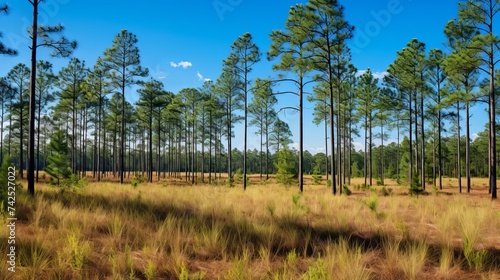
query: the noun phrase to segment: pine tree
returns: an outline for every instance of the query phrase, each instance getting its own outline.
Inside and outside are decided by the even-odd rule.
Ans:
[[[235,113],[243,108],[242,102],[244,97],[238,89],[241,87],[241,81],[239,81],[232,66],[227,64],[231,61],[228,57],[224,64],[224,67],[220,76],[217,80],[214,89],[219,98],[221,105],[225,112],[223,121],[225,126],[224,131],[226,133],[227,145],[227,151],[228,155],[227,160],[227,169],[228,177],[231,181],[232,175],[233,165],[231,151],[232,147],[233,129],[234,124],[241,121],[243,118]]]
[[[45,170],[51,177],[51,183],[55,184],[56,186],[60,186],[62,180],[68,179],[72,174],[71,168],[70,168],[68,160],[68,156],[69,148],[63,131],[59,129],[52,135],[51,140],[48,147],[52,154],[48,158],[48,165]]]
[[[11,49],[7,47],[0,41],[0,54],[8,55],[9,56],[13,56],[18,54],[17,50]],[[4,4],[0,5],[0,13],[4,13],[7,14],[9,9],[8,5]],[[0,39],[3,36],[1,32],[0,33]]]
[[[331,161],[332,185],[331,185],[334,196],[337,192],[337,182],[341,182],[342,174],[341,161],[342,155],[340,138],[342,134],[340,125],[341,116],[342,98],[345,93],[342,85],[348,76],[350,56],[350,51],[347,45],[347,41],[353,37],[354,27],[345,20],[344,7],[336,0],[310,0],[307,5],[307,11],[306,16],[307,26],[311,27],[308,34],[308,44],[305,46],[310,49],[315,55],[313,59],[316,70],[320,71],[323,79],[328,85],[330,119],[330,144],[332,151]],[[335,143],[335,135],[337,135],[337,139],[336,156],[334,151]],[[336,121],[338,128],[333,127]]]
[[[144,108],[144,113],[146,120],[148,131],[148,140],[149,160],[148,181],[152,183],[153,177],[153,122],[154,120],[158,121],[160,108],[164,107],[168,105],[169,101],[168,93],[163,89],[163,85],[160,81],[152,80],[151,81],[144,83],[143,87],[138,90],[140,97],[137,106]],[[158,131],[157,136],[161,135]]]
[[[259,129],[256,134],[260,134],[260,177],[262,180],[263,172],[263,150],[264,142],[266,147],[265,151],[266,159],[266,181],[269,177],[269,136],[272,123],[276,120],[277,114],[273,107],[278,102],[277,98],[273,95],[273,91],[269,80],[256,79],[254,87],[254,95],[252,99],[252,103],[247,107],[252,119],[249,124],[255,126]]]
[[[232,53],[225,62],[226,65],[233,68],[235,74],[240,82],[239,85],[241,86],[240,90],[243,95],[244,127],[243,175],[243,187],[246,191],[247,181],[247,145],[248,123],[248,97],[250,90],[250,80],[248,76],[252,69],[253,65],[260,60],[260,56],[259,49],[254,42],[250,33],[246,33],[235,40],[231,47]]]
[[[33,19],[31,28],[29,31],[31,39],[31,62],[30,85],[29,112],[28,146],[28,162],[27,171],[28,191],[33,197],[34,193],[35,177],[34,179],[35,157],[34,147],[35,139],[35,135],[36,95],[36,83],[37,71],[36,67],[37,59],[37,51],[38,47],[47,47],[52,49],[53,51],[51,55],[54,57],[69,57],[77,45],[76,41],[70,41],[66,38],[64,36],[56,40],[53,35],[62,33],[65,27],[61,24],[53,26],[45,25],[39,25],[38,18],[39,5],[45,1],[43,0],[28,0],[33,7]]]
[[[287,186],[291,186],[294,182],[297,177],[297,171],[295,161],[295,157],[291,150],[288,147],[286,144],[279,152],[277,162],[274,164],[277,169],[276,177],[278,182],[283,184]]]
[[[122,30],[113,40],[113,45],[105,51],[103,60],[105,68],[111,71],[111,77],[112,83],[120,92],[122,99],[121,109],[122,111],[121,115],[120,156],[119,165],[120,183],[123,184],[123,181],[125,169],[125,138],[126,134],[125,129],[125,111],[126,107],[125,90],[126,87],[138,83],[134,78],[137,77],[144,77],[148,75],[148,69],[143,69],[140,65],[140,61],[139,50],[137,46],[138,41],[136,36],[126,30]]]
[[[52,70],[52,65],[50,62],[41,60],[37,64],[37,81],[36,90],[37,114],[36,119],[37,123],[37,127],[36,134],[37,132],[36,157],[36,177],[35,179],[37,183],[39,178],[40,162],[40,148],[41,126],[41,117],[42,111],[44,111],[50,102],[54,101],[54,96],[51,91],[54,85],[56,78]]]
[[[278,153],[279,153],[281,149],[291,143],[293,142],[291,140],[292,134],[289,127],[287,123],[278,118],[277,118],[273,125],[271,129],[269,140],[271,148],[273,146],[277,154]]]
[[[310,48],[306,48],[308,37],[315,32],[311,31],[313,21],[306,19],[307,11],[305,6],[300,4],[291,7],[289,11],[289,15],[285,23],[285,31],[278,30],[271,33],[272,44],[268,54],[268,59],[280,58],[277,64],[273,66],[273,70],[293,73],[294,77],[287,77],[281,81],[292,82],[297,88],[297,92],[282,92],[296,94],[299,99],[297,107],[290,107],[285,109],[293,109],[299,111],[299,164],[298,168],[299,178],[299,191],[303,192],[303,124],[303,116],[304,87],[308,82],[305,81],[306,75],[313,70],[313,66],[312,59],[313,55]]]
[[[466,48],[470,50],[479,52],[481,56],[482,67],[477,68],[487,74],[489,79],[488,99],[489,117],[489,124],[490,140],[488,157],[489,159],[489,185],[492,199],[497,199],[497,168],[496,133],[494,132],[496,127],[496,101],[495,70],[498,60],[495,56],[499,49],[500,38],[494,32],[495,18],[500,10],[500,3],[496,0],[461,0],[459,3],[458,19],[456,21],[460,30],[465,30],[472,29],[474,32],[474,37],[466,44]]]

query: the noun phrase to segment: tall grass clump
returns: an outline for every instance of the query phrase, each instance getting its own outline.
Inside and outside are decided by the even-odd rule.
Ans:
[[[475,249],[476,245],[480,242],[485,231],[486,225],[488,221],[487,218],[488,213],[483,209],[469,209],[463,212],[459,221],[463,244],[463,254],[470,268],[477,270],[481,270],[484,266],[488,258],[488,253],[485,249],[477,250]]]
[[[366,280],[371,279],[372,276],[370,272],[366,267],[362,259],[363,255],[361,246],[355,244],[353,245],[349,244],[349,239],[342,237],[335,243],[331,243],[326,247],[324,260],[327,265],[328,277],[327,279],[349,279]]]
[[[408,279],[418,279],[418,275],[423,269],[425,264],[428,248],[427,244],[425,240],[417,242],[413,242],[405,248],[400,260],[401,267]]]

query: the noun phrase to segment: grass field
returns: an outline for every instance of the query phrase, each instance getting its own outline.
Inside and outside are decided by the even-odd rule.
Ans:
[[[17,196],[17,262],[16,273],[7,273],[8,264],[4,260],[0,265],[0,275],[6,279],[271,279],[500,279],[500,203],[489,199],[486,179],[473,179],[473,190],[471,194],[457,194],[456,180],[444,178],[444,191],[429,191],[428,195],[410,197],[405,189],[388,180],[385,187],[361,188],[362,179],[352,180],[352,196],[333,196],[330,190],[323,185],[312,185],[309,177],[302,196],[295,188],[287,188],[271,181],[259,183],[257,177],[253,177],[252,182],[245,193],[239,185],[234,188],[200,184],[190,187],[178,179],[151,184],[143,183],[134,188],[130,183],[123,186],[113,182],[91,183],[83,189],[62,191],[43,184],[37,185],[37,194],[35,200],[22,192]],[[3,230],[0,237],[0,252],[7,252],[7,232]],[[2,227],[6,228],[6,220],[2,219]]]

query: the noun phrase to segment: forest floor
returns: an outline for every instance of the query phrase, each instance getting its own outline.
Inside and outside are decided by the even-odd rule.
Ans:
[[[245,193],[240,183],[233,187],[199,184],[192,186],[181,179],[169,179],[154,183],[140,183],[134,188],[129,178],[124,186],[112,181],[90,182],[86,187],[61,190],[42,183],[37,184],[35,198],[28,196],[24,189],[17,194],[16,209],[16,273],[8,272],[9,264],[1,258],[0,279],[274,279],[500,279],[500,202],[491,200],[488,194],[487,179],[472,178],[472,193],[468,194],[463,180],[463,193],[459,195],[456,179],[443,178],[443,190],[435,190],[429,183],[427,195],[408,196],[408,188],[399,186],[393,180],[385,180],[385,186],[363,187],[363,178],[352,179],[350,188],[352,195],[333,196],[324,179],[322,185],[313,185],[311,177],[307,176],[303,194],[299,194],[296,187],[285,187],[273,181],[261,182],[259,176],[253,175]],[[4,257],[9,247],[7,230],[2,230],[0,237],[0,251]],[[2,217],[2,227],[6,229],[8,221]]]

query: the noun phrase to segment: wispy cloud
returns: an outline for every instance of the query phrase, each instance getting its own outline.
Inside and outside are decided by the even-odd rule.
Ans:
[[[390,74],[386,71],[381,71],[383,72],[372,72],[374,78],[381,80],[386,76]],[[368,71],[366,70],[358,70],[358,72],[356,74],[358,77],[362,75]]]
[[[155,77],[159,80],[163,80],[167,79],[168,74],[161,69],[160,64],[157,64],[155,68],[154,77]],[[149,69],[152,69],[150,66]]]
[[[208,78],[204,78],[202,74],[199,72],[197,72],[197,76],[200,81],[206,81],[204,82],[209,81],[210,81],[212,80]]]
[[[171,62],[170,61],[170,66],[175,68],[182,67],[183,69],[187,69],[187,68],[192,66],[192,63],[188,61],[180,61],[179,63]]]

